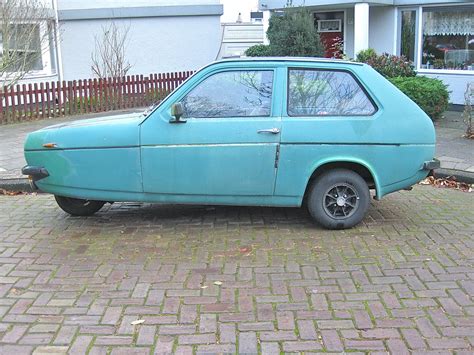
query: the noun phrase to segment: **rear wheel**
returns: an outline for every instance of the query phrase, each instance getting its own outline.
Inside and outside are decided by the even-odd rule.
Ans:
[[[105,203],[104,201],[100,201],[80,199],[66,197],[55,195],[56,202],[62,210],[74,216],[87,216],[92,215],[101,209]]]
[[[310,188],[307,202],[307,206],[310,214],[316,222],[329,229],[343,229],[350,228],[361,222],[365,215],[369,205],[370,199],[370,193],[366,182],[361,176],[351,170],[343,169],[335,169],[324,173],[315,180]]]

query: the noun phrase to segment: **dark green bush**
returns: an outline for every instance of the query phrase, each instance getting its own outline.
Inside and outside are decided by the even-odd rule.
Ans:
[[[365,63],[371,66],[381,74],[387,78],[398,77],[412,77],[416,75],[413,64],[409,62],[407,58],[403,56],[397,56],[384,53],[381,55],[377,55],[373,49],[368,49],[358,53],[356,59],[357,61]]]
[[[414,77],[401,77],[389,78],[390,81],[399,89],[409,97],[433,120],[439,119],[446,110],[448,106],[449,92],[446,85],[441,80],[433,78],[429,78],[424,76],[418,76]]]
[[[276,13],[271,16],[267,33],[267,36],[270,42],[270,48],[272,55],[279,56],[298,56],[323,57],[325,50],[314,24],[314,18],[310,11],[304,7],[286,7],[282,13]]]
[[[255,45],[250,47],[245,51],[245,55],[251,57],[257,57],[270,56],[271,54],[271,50],[269,45],[268,45],[258,44],[260,45]]]

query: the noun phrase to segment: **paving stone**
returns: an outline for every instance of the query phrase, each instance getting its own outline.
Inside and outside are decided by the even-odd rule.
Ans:
[[[239,353],[247,353],[251,354],[256,353],[258,352],[257,343],[257,337],[255,332],[240,332],[239,335]]]

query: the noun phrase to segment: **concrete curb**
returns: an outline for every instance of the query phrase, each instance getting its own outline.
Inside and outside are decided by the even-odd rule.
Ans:
[[[6,179],[0,179],[0,189],[1,189],[14,192],[33,192],[32,188],[31,187],[27,178],[8,178]]]
[[[27,178],[15,178],[1,179],[0,177],[0,188],[8,191],[17,192],[33,192],[31,187]],[[465,183],[474,184],[474,173],[466,171],[449,169],[436,169],[434,175],[437,178],[444,178],[452,176],[456,178],[456,181]]]
[[[445,169],[439,168],[441,169],[436,169],[434,172],[434,176],[437,178],[446,178],[452,176],[456,178],[456,181],[470,184],[474,184],[474,172],[465,171],[461,170],[449,169]]]

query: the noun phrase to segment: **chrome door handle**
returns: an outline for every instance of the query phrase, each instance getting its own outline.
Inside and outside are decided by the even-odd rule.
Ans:
[[[260,133],[264,133],[279,134],[280,133],[280,129],[276,128],[272,128],[270,129],[266,129],[258,130],[257,133],[262,134]]]

